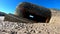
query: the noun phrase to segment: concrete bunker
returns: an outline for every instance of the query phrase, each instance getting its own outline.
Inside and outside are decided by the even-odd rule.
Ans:
[[[44,22],[48,23],[50,21],[51,15],[51,11],[48,9],[44,7],[38,6],[34,4],[26,2],[22,2],[17,8],[15,14],[16,15],[20,17],[26,18],[33,21],[37,22],[41,22],[46,23]]]

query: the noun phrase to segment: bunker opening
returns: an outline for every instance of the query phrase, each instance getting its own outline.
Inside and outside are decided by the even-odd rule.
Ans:
[[[47,22],[47,24],[50,20],[51,16],[47,16],[47,18],[45,14],[45,16],[43,16],[35,13],[29,12],[28,11],[24,13],[24,18],[26,18],[30,20],[32,20],[36,22],[40,22],[44,23]]]
[[[26,12],[24,16],[26,18],[30,20],[32,20],[38,22],[45,22],[47,18],[40,15],[33,14],[33,13]]]

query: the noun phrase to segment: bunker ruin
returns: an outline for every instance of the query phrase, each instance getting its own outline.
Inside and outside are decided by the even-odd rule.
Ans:
[[[44,22],[48,23],[50,21],[51,15],[51,11],[48,9],[44,7],[40,6],[27,2],[23,2],[17,6],[15,14],[17,16],[25,18],[36,22],[41,22],[46,23]]]

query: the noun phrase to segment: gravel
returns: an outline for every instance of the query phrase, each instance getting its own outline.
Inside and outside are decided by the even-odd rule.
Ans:
[[[60,34],[60,18],[59,20],[60,16],[56,15],[58,16],[53,16],[50,21],[49,23],[25,23],[19,22],[21,23],[13,22],[12,22],[0,20],[0,34]]]

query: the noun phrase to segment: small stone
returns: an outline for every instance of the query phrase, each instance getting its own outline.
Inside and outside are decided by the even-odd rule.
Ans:
[[[31,34],[29,31],[27,34]]]
[[[31,28],[32,28],[32,27],[31,26]]]
[[[11,32],[11,34],[17,34],[17,32]]]
[[[41,33],[41,31],[38,32]]]
[[[4,29],[2,32],[6,32]]]
[[[46,32],[49,34],[50,34],[50,32]]]
[[[43,24],[43,26],[46,26],[46,24]]]
[[[30,32],[34,32],[35,34],[35,30],[31,30]]]
[[[23,33],[28,33],[26,31]]]

